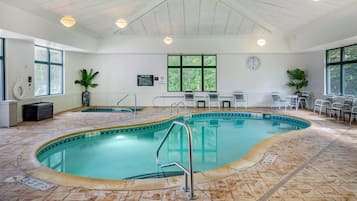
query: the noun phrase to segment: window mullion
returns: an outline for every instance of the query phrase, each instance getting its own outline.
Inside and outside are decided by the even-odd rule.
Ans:
[[[183,71],[182,67],[183,69],[182,59],[183,55],[180,55],[180,89],[181,93],[183,90],[183,86],[182,88],[183,82]]]
[[[204,57],[205,56],[201,55],[201,91],[205,91],[204,86]]]
[[[51,95],[51,84],[50,69],[51,71],[50,67],[51,68],[50,49],[48,48],[47,47],[48,59],[47,67],[48,71],[48,95]]]

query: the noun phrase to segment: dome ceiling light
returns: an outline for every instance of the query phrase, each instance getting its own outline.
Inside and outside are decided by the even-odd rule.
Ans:
[[[123,29],[123,28],[127,27],[128,23],[125,19],[121,18],[119,18],[116,22],[115,24],[120,28]]]
[[[173,38],[169,36],[166,36],[163,40],[164,43],[168,45],[172,44],[173,42]]]
[[[257,41],[257,45],[261,47],[265,46],[266,44],[266,40],[264,39],[258,39]]]
[[[76,20],[71,16],[63,16],[60,21],[64,26],[69,28],[70,27],[74,26],[76,24]]]

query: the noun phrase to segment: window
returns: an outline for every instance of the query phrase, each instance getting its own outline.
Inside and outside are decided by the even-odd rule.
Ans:
[[[193,91],[216,91],[217,76],[216,65],[216,55],[168,55],[168,92]]]
[[[0,38],[0,100],[4,100],[5,98],[5,67],[4,46],[4,39],[2,38]]]
[[[34,78],[35,96],[41,96],[50,95],[63,94],[63,51],[48,48],[39,46],[35,46],[35,73]]]
[[[333,49],[326,51],[326,94],[343,95],[357,95],[357,44]]]

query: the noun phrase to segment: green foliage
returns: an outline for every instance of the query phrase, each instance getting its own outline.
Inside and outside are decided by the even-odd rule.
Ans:
[[[306,79],[306,75],[304,71],[303,70],[296,68],[298,69],[291,70],[287,70],[288,78],[289,76],[290,81],[287,85],[292,88],[295,88],[297,93],[300,93],[300,90],[308,85],[308,80]]]
[[[81,79],[79,80],[75,80],[74,84],[78,84],[84,87],[85,88],[85,92],[87,92],[89,87],[95,88],[99,85],[95,83],[92,83],[92,81],[99,73],[98,71],[93,73],[93,69],[90,69],[89,74],[88,71],[86,69],[82,69],[81,71],[80,69]]]

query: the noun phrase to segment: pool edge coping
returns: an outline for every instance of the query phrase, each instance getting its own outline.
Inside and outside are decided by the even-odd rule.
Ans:
[[[19,156],[17,160],[20,169],[28,175],[39,179],[48,182],[58,185],[76,187],[81,187],[89,189],[104,190],[154,190],[180,187],[183,183],[183,176],[176,176],[164,178],[127,180],[117,180],[90,178],[58,172],[43,165],[38,161],[37,156],[38,151],[45,146],[55,141],[63,138],[80,134],[80,133],[96,131],[105,129],[124,128],[147,125],[150,124],[163,123],[185,115],[179,114],[181,115],[173,115],[157,120],[118,126],[114,126],[85,130],[61,135],[50,140],[44,140],[31,146],[26,148]],[[309,127],[302,129],[289,131],[268,138],[261,141],[250,149],[243,157],[226,165],[207,171],[195,173],[195,184],[205,183],[230,176],[236,174],[237,171],[251,167],[258,163],[266,153],[269,148],[277,142],[283,139],[305,133],[314,127],[314,123],[309,120],[290,115],[282,114],[268,113],[252,111],[244,111],[244,112],[268,114],[290,117],[302,120],[309,123]],[[225,113],[223,112],[211,112],[193,112],[189,114],[217,113]],[[236,112],[243,112],[241,111],[233,111]]]

